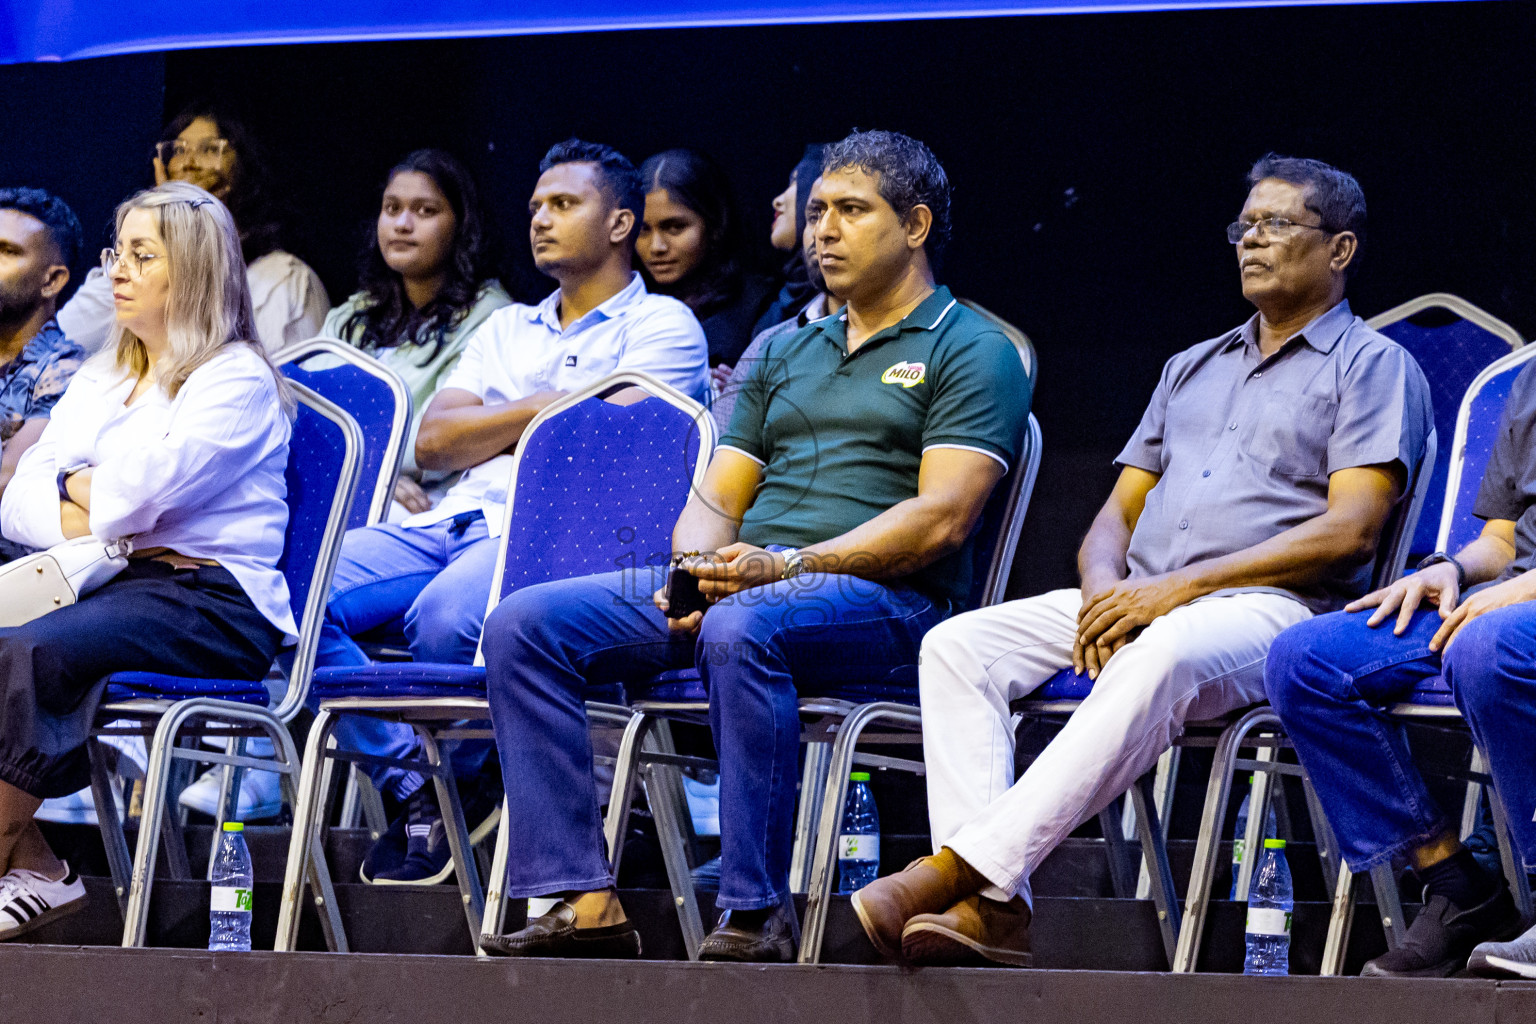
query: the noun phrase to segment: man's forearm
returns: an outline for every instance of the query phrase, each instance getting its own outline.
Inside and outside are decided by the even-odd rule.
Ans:
[[[1465,574],[1465,584],[1467,588],[1497,578],[1514,558],[1515,550],[1501,539],[1485,535],[1479,537],[1457,552],[1454,557],[1461,565]]]
[[[932,564],[963,545],[974,524],[955,510],[951,503],[919,495],[901,502],[846,533],[801,549],[806,569],[810,571],[848,574],[870,580],[896,579]]]
[[[541,393],[514,402],[489,406],[464,406],[431,412],[423,421],[417,435],[415,451],[417,465],[422,469],[456,471],[476,466],[514,448],[532,419],[557,397]]]
[[[1105,510],[1095,521],[1080,547],[1078,555],[1078,570],[1083,590],[1091,592],[1125,578],[1128,572],[1126,559],[1132,531],[1118,515]]]
[[[689,499],[674,528],[672,540],[674,552],[713,552],[737,542],[740,523],[716,511],[719,502],[711,501],[707,495],[702,497],[696,496]]]
[[[1269,586],[1284,589],[1302,587],[1334,578],[1340,568],[1352,568],[1367,562],[1375,552],[1378,536],[1356,520],[1330,512],[1326,512],[1256,545],[1224,556],[1195,563],[1168,574],[1177,578],[1184,593],[1184,603],[1218,591],[1235,587]]]

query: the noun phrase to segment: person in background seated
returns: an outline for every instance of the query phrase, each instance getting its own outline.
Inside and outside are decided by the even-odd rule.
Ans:
[[[845,312],[773,341],[743,390],[728,430],[673,530],[680,571],[696,578],[706,611],[672,610],[662,594],[663,569],[642,568],[516,589],[486,621],[484,644],[491,715],[505,779],[519,781],[504,827],[510,842],[508,897],[561,897],[555,907],[518,932],[482,941],[485,951],[516,956],[638,956],[641,943],[617,896],[605,852],[583,696],[588,685],[643,681],[664,670],[695,666],[709,692],[711,726],[720,760],[721,920],[699,951],[705,959],[770,962],[791,960],[794,950],[786,907],[800,736],[797,697],[844,684],[882,682],[914,675],[920,638],[970,597],[973,534],[991,492],[1021,453],[1031,386],[1009,340],[935,284],[931,267],[949,232],[950,185],[940,164],[924,144],[893,132],[856,132],[828,150],[810,216],[827,286],[849,302]]]
[[[814,225],[807,221],[802,210],[799,218],[806,223],[802,232],[802,256],[808,279],[816,291],[796,316],[759,333],[737,361],[712,404],[711,410],[722,433],[728,428],[737,397],[749,376],[753,365],[769,342],[782,335],[792,334],[816,320],[842,312],[844,301],[827,291],[816,254]],[[814,190],[814,184],[806,192],[808,202]],[[818,155],[823,147],[817,147]]]
[[[270,353],[318,334],[330,304],[320,278],[306,263],[281,248],[282,234],[265,158],[249,129],[226,112],[200,105],[188,108],[167,126],[151,157],[155,182],[185,181],[207,190],[226,205],[238,224],[258,338]],[[65,334],[92,354],[107,345],[115,321],[110,277],[98,268],[92,269],[68,303],[60,310],[58,320]]]
[[[469,664],[475,656],[490,591],[514,449],[524,429],[539,412],[568,393],[619,371],[645,371],[699,401],[707,396],[707,347],[698,320],[681,301],[648,293],[633,265],[634,240],[645,198],[631,161],[607,146],[571,139],[548,150],[529,204],[531,246],[537,268],[559,282],[559,288],[539,305],[514,305],[495,310],[469,339],[463,355],[426,409],[415,442],[416,463],[426,471],[464,473],[435,508],[401,521],[349,531],[338,560],[319,653],[320,665],[365,665],[370,661],[351,637],[382,627],[402,630],[416,661]],[[445,833],[431,787],[416,773],[396,768],[368,768],[374,783],[400,813],[361,866],[365,880],[398,884],[443,881],[453,871]],[[338,742],[347,748],[397,757],[412,756],[417,741],[410,727],[348,715],[337,727]],[[461,775],[484,757],[485,745],[462,743],[453,754]]]
[[[0,190],[0,495],[9,483],[24,452],[35,443],[46,427],[50,413],[86,354],[62,332],[55,319],[58,299],[70,280],[70,268],[78,259],[83,236],[75,214],[62,200],[40,189],[4,188]],[[0,563],[28,552],[25,546],[0,537]]]
[[[442,150],[422,149],[408,155],[390,171],[384,187],[377,222],[360,260],[359,290],[327,315],[322,334],[349,342],[400,374],[412,396],[414,417],[407,440],[391,521],[429,510],[447,489],[442,476],[425,472],[415,463],[415,437],[430,401],[457,364],[470,336],[495,311],[513,302],[493,272],[493,254],[486,235],[488,224],[469,171],[455,158]]]
[[[813,182],[820,175],[825,144],[810,144],[790,174],[786,189],[773,199],[772,206],[774,212],[769,241],[773,248],[789,254],[784,267],[784,285],[754,326],[753,336],[794,317],[814,296],[816,289],[808,278],[806,267],[797,250],[806,226],[805,211]],[[716,369],[717,382],[723,386],[729,376]]]
[[[0,938],[10,939],[84,906],[85,889],[76,873],[54,855],[32,818],[42,799],[77,792],[90,778],[85,746],[110,673],[131,669],[187,676],[259,680],[269,671],[280,645],[296,633],[284,577],[278,570],[288,518],[285,477],[293,404],[291,392],[258,342],[236,225],[224,205],[197,186],[175,181],[135,195],[117,210],[116,248],[102,254],[118,315],[110,347],[80,368],[0,500],[0,529],[21,543],[42,549],[89,534],[106,541],[132,537],[136,549],[127,569],[80,601],[0,633]]]
[[[1269,156],[1254,164],[1241,216],[1228,227],[1244,295],[1259,311],[1246,324],[1170,358],[1138,429],[1117,459],[1121,475],[1078,552],[1082,586],[972,612],[937,627],[923,643],[920,683],[929,812],[935,853],[856,892],[852,904],[870,940],[884,956],[916,963],[1030,962],[1030,875],[1058,844],[1150,770],[1187,720],[1210,719],[1263,699],[1263,657],[1284,628],[1341,605],[1367,590],[1380,533],[1423,452],[1432,419],[1427,383],[1411,355],[1353,315],[1344,295],[1365,224],[1365,198],[1355,178],[1318,161]],[[1015,783],[1013,726],[1009,706],[1067,667],[1090,676],[1093,688],[1057,736]]]
[[[1382,708],[1410,698],[1417,684],[1442,673],[1478,745],[1487,756],[1518,855],[1525,864],[1536,862],[1536,688],[1536,403],[1536,364],[1528,364],[1511,387],[1473,510],[1485,523],[1480,536],[1454,555],[1439,551],[1421,562],[1416,572],[1333,613],[1299,625],[1280,635],[1269,653],[1265,686],[1309,775],[1348,866],[1358,872],[1405,858],[1424,887],[1424,908],[1413,920],[1403,944],[1366,964],[1361,975],[1384,977],[1448,976],[1466,966],[1476,975],[1536,978],[1536,927],[1507,943],[1523,926],[1504,877],[1480,867],[1458,839],[1458,823],[1438,806],[1413,762],[1404,730]]]
[[[646,195],[645,210],[635,246],[649,290],[682,300],[700,320],[708,343],[710,366],[733,365],[751,340],[753,325],[773,297],[769,279],[742,271],[743,239],[739,215],[728,179],[716,163],[700,152],[674,148],[651,157],[639,168]]]

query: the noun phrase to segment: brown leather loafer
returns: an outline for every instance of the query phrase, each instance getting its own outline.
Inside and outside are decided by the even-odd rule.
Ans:
[[[898,873],[880,878],[854,893],[851,899],[852,906],[866,934],[878,952],[890,960],[902,959],[902,932],[908,921],[919,915],[940,912],[986,884],[947,847],[938,854],[920,858]]]
[[[641,956],[640,934],[631,921],[614,925],[591,928],[575,928],[576,912],[570,904],[560,901],[547,913],[529,922],[526,927],[516,932],[482,939],[479,946],[490,955],[528,957],[633,959]]]
[[[903,930],[901,939],[904,957],[914,964],[956,966],[991,961],[1021,967],[1032,966],[1030,931],[1031,911],[1020,896],[1004,903],[973,895],[958,902],[942,914],[921,914],[910,919]]]

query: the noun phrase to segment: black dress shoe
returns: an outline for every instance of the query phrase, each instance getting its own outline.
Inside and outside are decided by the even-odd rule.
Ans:
[[[1521,932],[1522,920],[1508,889],[1501,879],[1496,893],[1477,906],[1465,909],[1459,908],[1443,896],[1431,896],[1408,930],[1401,946],[1367,963],[1361,971],[1361,977],[1448,977],[1465,966],[1472,951],[1480,942],[1508,940]]]
[[[531,921],[525,928],[511,934],[482,938],[480,945],[487,954],[505,956],[571,958],[629,959],[639,958],[641,951],[640,934],[632,922],[592,928],[577,928],[575,909],[569,904],[561,900],[547,913]]]
[[[782,903],[763,919],[761,924],[754,926],[743,923],[737,912],[727,911],[722,914],[716,927],[701,943],[699,951],[700,960],[708,961],[763,963],[786,963],[794,960],[795,948],[791,923]]]

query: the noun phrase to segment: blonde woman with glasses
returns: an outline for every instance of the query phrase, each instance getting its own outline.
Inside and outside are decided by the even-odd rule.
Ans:
[[[256,338],[250,297],[235,224],[224,204],[196,185],[172,181],[134,196],[117,210],[116,248],[102,253],[116,312],[112,344],[81,367],[0,500],[0,532],[14,541],[42,549],[88,533],[104,541],[132,538],[136,549],[127,569],[79,602],[0,633],[0,939],[9,939],[84,906],[85,890],[75,872],[53,854],[33,820],[41,800],[74,792],[89,780],[85,743],[109,674],[126,669],[253,680],[263,678],[279,649],[295,632],[284,579],[277,569],[287,523],[285,477],[293,398]]]

